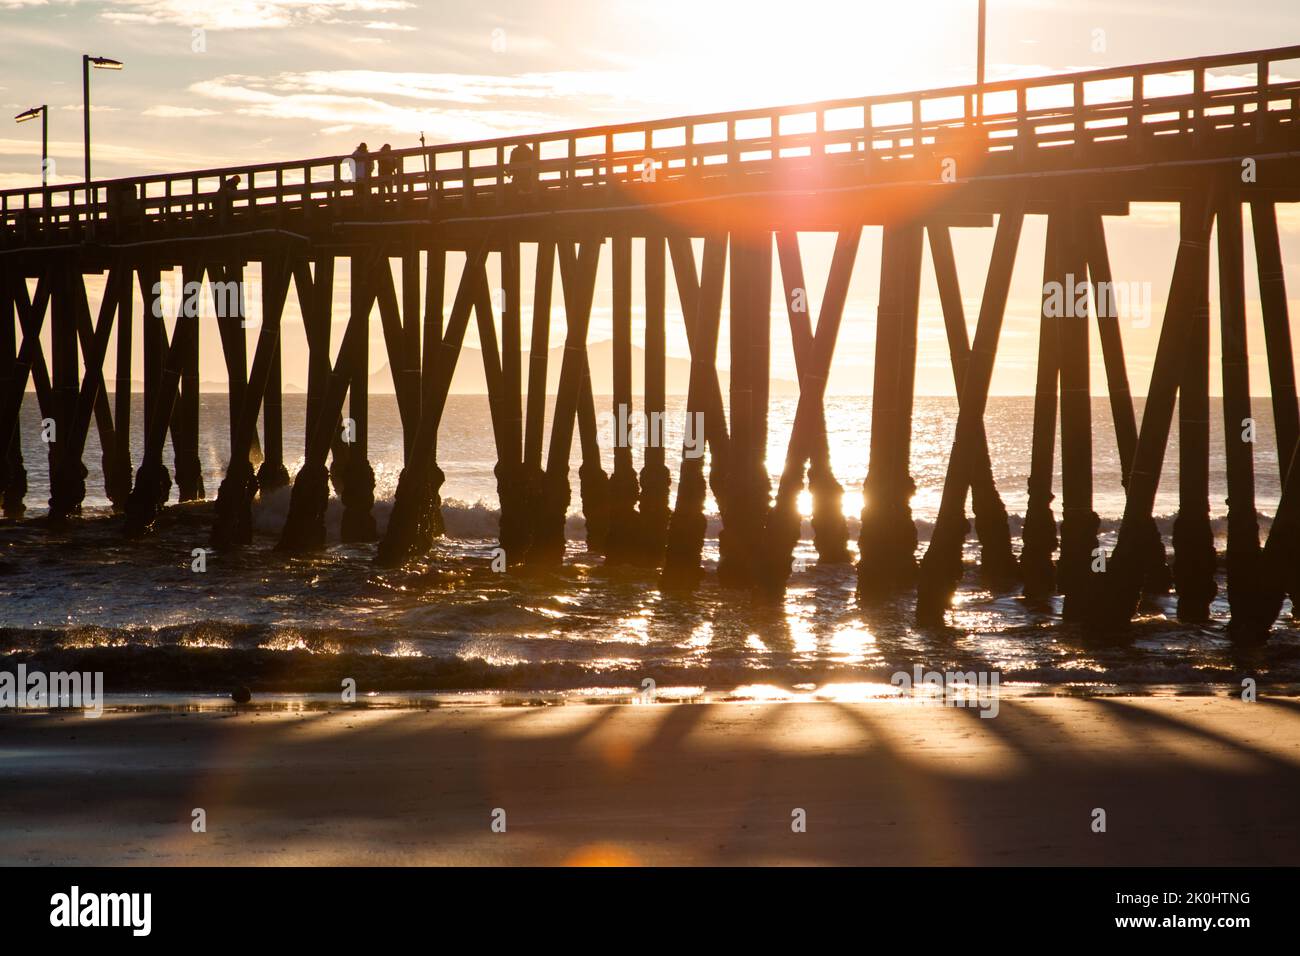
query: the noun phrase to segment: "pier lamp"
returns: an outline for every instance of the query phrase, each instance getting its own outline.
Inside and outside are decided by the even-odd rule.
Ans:
[[[48,105],[43,105],[31,108],[15,116],[15,121],[20,124],[34,119],[39,115],[42,121],[42,161],[41,172],[43,189],[48,185]]]
[[[122,62],[106,57],[83,55],[83,125],[84,147],[84,171],[88,206],[93,220],[95,211],[95,193],[91,183],[91,159],[89,77],[91,68],[111,70],[120,70],[124,67]]]

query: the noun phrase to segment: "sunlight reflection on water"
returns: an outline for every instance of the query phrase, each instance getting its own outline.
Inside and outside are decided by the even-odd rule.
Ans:
[[[94,653],[122,688],[144,687],[177,670],[167,655],[186,654],[195,686],[223,685],[230,675],[304,689],[337,688],[340,673],[363,666],[371,687],[541,690],[600,688],[621,693],[652,677],[660,688],[691,687],[780,696],[875,694],[894,671],[913,666],[998,670],[1004,679],[1063,686],[1082,681],[1153,685],[1236,681],[1241,673],[1265,674],[1274,682],[1300,679],[1300,634],[1281,628],[1259,652],[1236,651],[1221,632],[1227,603],[1216,601],[1210,627],[1184,627],[1174,622],[1170,598],[1148,602],[1127,643],[1099,647],[1059,620],[1059,601],[1034,606],[1013,595],[991,595],[970,575],[958,594],[945,631],[917,630],[910,596],[870,606],[857,602],[853,567],[819,565],[811,540],[800,541],[789,589],[777,603],[721,588],[711,573],[694,596],[660,594],[653,571],[603,568],[572,539],[569,564],[560,572],[536,577],[494,574],[487,568],[496,530],[494,452],[477,397],[452,396],[442,452],[450,500],[445,512],[450,531],[425,564],[398,572],[376,569],[370,546],[332,545],[324,554],[289,560],[270,550],[288,500],[273,497],[257,507],[258,542],[244,553],[215,556],[206,575],[191,574],[187,555],[210,531],[210,504],[172,509],[155,537],[124,544],[115,521],[85,521],[61,538],[33,522],[6,528],[6,573],[0,576],[0,625],[9,655],[40,655],[75,663]],[[913,504],[923,548],[938,499],[955,419],[949,399],[916,400],[912,472],[919,488]],[[870,402],[836,397],[827,403],[832,459],[844,489],[843,508],[855,531],[870,438]],[[1017,532],[1028,465],[1027,403],[1009,399],[991,402],[987,428],[996,475]],[[375,515],[382,529],[391,505],[383,499],[401,464],[400,432],[389,397],[376,396],[371,452],[380,482]],[[1107,406],[1095,403],[1097,507],[1111,535],[1121,499]],[[209,492],[218,486],[225,411],[221,396],[204,397],[204,422],[216,430],[205,465]],[[774,398],[768,452],[769,468],[780,468],[794,402]],[[1260,510],[1269,512],[1277,500],[1276,460],[1257,454]],[[29,456],[33,512],[43,497],[43,454]],[[1177,481],[1162,481],[1157,511],[1166,515],[1177,505]],[[290,433],[301,395],[286,398],[286,447],[302,439]],[[718,541],[712,535],[705,545],[705,566],[716,566]],[[88,447],[92,505],[99,451]],[[1260,408],[1261,444],[1272,440],[1266,406]],[[1222,503],[1222,472],[1214,472],[1211,501]],[[338,533],[337,502],[326,515],[333,543]],[[798,498],[801,514],[811,514],[807,491]],[[975,562],[979,550],[968,541],[967,560]]]

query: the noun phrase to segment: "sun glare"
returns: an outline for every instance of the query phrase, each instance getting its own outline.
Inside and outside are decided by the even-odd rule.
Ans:
[[[937,42],[932,28],[935,14],[953,20],[954,38],[974,37],[975,4],[955,0],[932,4],[923,12],[906,5],[865,4],[854,5],[816,0],[795,5],[768,2],[746,5],[747,16],[737,16],[735,6],[674,0],[665,5],[676,12],[657,20],[661,23],[690,23],[689,35],[677,34],[669,48],[692,66],[689,82],[695,100],[725,98],[731,108],[860,96],[924,85],[927,58],[915,56],[918,49]]]

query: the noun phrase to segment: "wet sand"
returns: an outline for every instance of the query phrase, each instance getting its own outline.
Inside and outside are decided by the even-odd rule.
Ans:
[[[9,713],[0,718],[0,864],[525,864],[602,863],[683,864],[969,864],[1294,865],[1300,851],[1300,700],[1263,698],[1255,704],[1222,697],[1005,698],[995,719],[981,719],[978,711],[892,701],[549,706],[523,707],[446,705],[427,709],[244,710],[109,712],[97,721],[66,713]],[[206,810],[206,834],[191,831],[193,809]],[[1106,810],[1106,833],[1092,832],[1094,807]],[[795,808],[806,812],[806,833],[791,832]],[[505,810],[505,833],[491,829],[496,809]]]

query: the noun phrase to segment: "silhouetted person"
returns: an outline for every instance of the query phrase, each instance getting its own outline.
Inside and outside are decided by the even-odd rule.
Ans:
[[[369,182],[372,170],[372,160],[366,143],[362,141],[354,151],[351,157],[353,169],[354,195],[364,196],[369,194]]]
[[[520,144],[512,149],[509,158],[507,167],[513,189],[517,194],[530,195],[534,190],[538,175],[535,160],[534,150],[528,144]]]
[[[394,194],[398,172],[399,160],[392,153],[391,145],[386,143],[380,149],[378,153],[378,173],[380,181],[380,194],[386,196]]]
[[[229,223],[234,199],[241,180],[240,176],[236,175],[225,179],[221,183],[216,194],[215,207],[219,223],[224,226]]]

